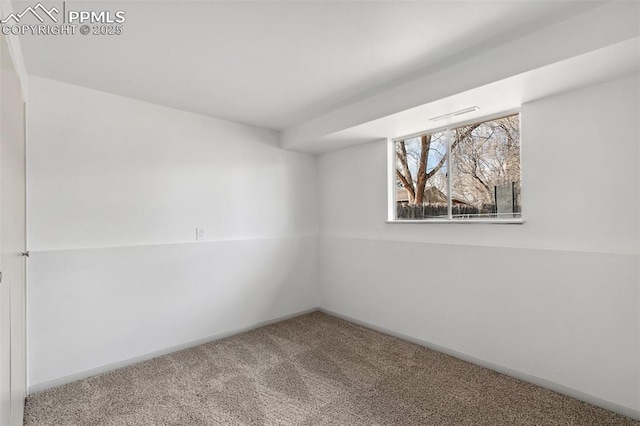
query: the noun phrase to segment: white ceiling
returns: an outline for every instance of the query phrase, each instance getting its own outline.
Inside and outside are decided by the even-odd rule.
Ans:
[[[425,131],[430,131],[485,117],[519,110],[521,106],[528,102],[593,84],[635,74],[640,72],[640,39],[636,38],[520,74],[412,108],[330,134],[311,141],[301,148],[306,152],[321,153],[381,139],[393,139]],[[463,110],[472,106],[480,107],[477,111],[458,116],[435,121],[429,120],[443,113]]]
[[[426,68],[454,62],[460,58],[488,50],[562,19],[599,5],[595,2],[555,1],[521,1],[325,2],[188,2],[184,1],[88,2],[66,2],[76,9],[126,11],[127,19],[122,36],[25,36],[20,39],[28,73],[198,113],[274,129],[282,130],[343,105],[362,99],[383,88],[409,81]],[[30,3],[14,2],[13,10],[21,10]]]

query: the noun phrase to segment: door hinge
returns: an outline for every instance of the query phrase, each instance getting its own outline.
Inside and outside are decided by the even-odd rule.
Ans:
[[[21,255],[25,257],[29,257],[30,256],[30,252],[28,250],[26,251],[21,253]]]

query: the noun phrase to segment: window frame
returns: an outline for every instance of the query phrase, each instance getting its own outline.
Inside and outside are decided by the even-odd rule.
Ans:
[[[447,131],[447,168],[451,163],[451,142],[450,131],[463,126],[490,121],[514,115],[518,115],[519,132],[520,136],[520,171],[522,176],[522,121],[521,108],[517,108],[483,116],[438,127],[388,139],[387,143],[388,187],[388,211],[386,223],[399,224],[432,224],[436,223],[485,224],[525,224],[524,213],[520,211],[520,218],[502,218],[454,219],[452,215],[451,189],[452,181],[451,174],[447,177],[448,195],[448,218],[418,219],[397,219],[396,196],[396,151],[395,146],[396,142],[419,137],[424,135]],[[520,180],[521,192],[524,178]]]

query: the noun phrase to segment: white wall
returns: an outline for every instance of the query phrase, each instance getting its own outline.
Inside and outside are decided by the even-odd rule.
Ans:
[[[167,243],[195,241],[195,227],[205,227],[210,240],[313,235],[317,232],[315,197],[307,189],[315,187],[315,161],[313,157],[278,149],[278,133],[128,99],[32,76],[29,112],[29,167],[30,247],[33,251]]]
[[[281,150],[277,133],[198,115],[31,76],[28,117],[29,248],[32,254],[29,263],[28,306],[29,389],[39,389],[132,359],[317,307],[317,233],[316,194],[316,162],[313,156]],[[195,227],[205,227],[208,241],[195,242]]]
[[[320,306],[327,310],[438,347],[636,417],[640,416],[640,331],[638,258],[639,230],[639,77],[634,76],[526,104],[522,106],[523,208],[525,225],[453,224],[386,224],[387,189],[386,140],[322,155],[318,166],[321,213],[320,263],[321,273]],[[374,239],[376,226],[381,228],[381,240]]]

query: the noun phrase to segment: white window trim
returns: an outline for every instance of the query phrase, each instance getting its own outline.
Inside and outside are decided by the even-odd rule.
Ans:
[[[516,218],[510,219],[435,219],[428,219],[414,220],[408,219],[406,220],[390,219],[384,222],[386,223],[393,224],[422,224],[426,223],[437,224],[449,224],[453,223],[468,224],[509,224],[516,225],[525,223],[525,220]]]
[[[522,135],[521,128],[522,124],[521,109],[517,109],[504,111],[502,112],[455,123],[402,136],[388,139],[387,144],[388,174],[388,218],[384,223],[395,224],[449,224],[453,223],[466,224],[508,224],[517,225],[526,223],[522,212],[520,218],[516,218],[500,219],[496,218],[488,219],[454,219],[452,216],[452,203],[448,202],[448,218],[444,219],[440,218],[412,220],[408,219],[405,220],[396,218],[396,160],[395,142],[405,140],[421,136],[427,134],[431,134],[444,131],[449,131],[462,126],[493,120],[512,115],[520,115],[519,123],[520,127],[520,148],[521,152],[520,159],[520,166],[522,171]],[[450,165],[450,132],[448,132],[447,141],[447,164]],[[447,178],[448,192],[448,197],[451,198],[451,178]]]

